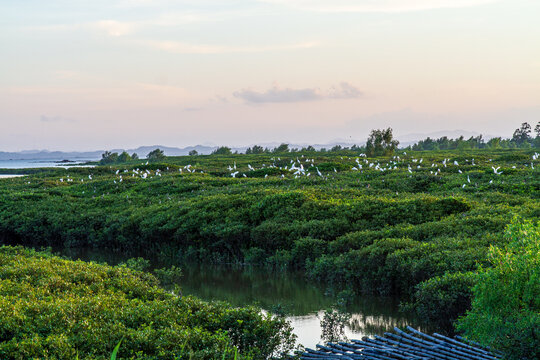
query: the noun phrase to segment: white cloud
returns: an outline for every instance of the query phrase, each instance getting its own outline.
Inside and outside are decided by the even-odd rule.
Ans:
[[[306,11],[325,12],[405,12],[426,10],[442,8],[458,8],[476,6],[495,2],[501,0],[335,0],[331,1],[325,0],[258,0],[261,2],[269,3],[291,7]]]
[[[332,87],[328,92],[323,92],[315,88],[294,89],[288,88],[280,88],[276,86],[264,92],[259,92],[249,89],[245,89],[233,93],[233,96],[241,99],[248,103],[254,104],[271,103],[282,103],[301,102],[328,99],[352,99],[362,96],[362,92],[357,88],[343,81],[338,87]]]

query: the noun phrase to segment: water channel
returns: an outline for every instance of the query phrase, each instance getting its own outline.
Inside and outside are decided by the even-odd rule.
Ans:
[[[255,305],[268,312],[283,314],[292,324],[298,343],[308,347],[312,347],[329,339],[323,338],[325,325],[328,334],[328,326],[336,325],[328,319],[336,319],[337,313],[331,309],[341,309],[339,320],[343,325],[343,332],[330,330],[331,334],[338,335],[342,339],[359,339],[367,335],[380,335],[396,326],[402,327],[406,325],[417,326],[419,322],[412,317],[398,311],[398,299],[368,296],[347,297],[344,305],[343,296],[337,296],[306,279],[301,273],[284,271],[272,272],[260,267],[202,265],[192,264],[179,264],[184,274],[179,284],[183,295],[193,295],[204,300],[226,301],[233,306]],[[118,254],[93,250],[64,250],[60,252],[69,258],[90,261],[105,262],[113,265],[126,260],[125,256]]]

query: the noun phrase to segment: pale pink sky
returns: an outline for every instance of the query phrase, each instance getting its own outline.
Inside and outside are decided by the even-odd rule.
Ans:
[[[339,138],[363,141],[370,129],[392,126],[398,135],[460,129],[507,137],[524,120],[535,124],[540,118],[540,2],[531,0],[240,0],[236,1],[210,0],[139,0],[23,1],[7,0],[0,3],[0,152],[26,149],[87,150],[158,144],[181,147],[198,144],[248,145],[272,141],[325,143]]]

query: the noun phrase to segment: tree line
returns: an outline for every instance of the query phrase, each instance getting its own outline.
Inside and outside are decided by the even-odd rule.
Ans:
[[[435,139],[429,137],[403,149],[405,150],[421,151],[426,150],[457,150],[480,149],[510,149],[515,148],[526,149],[534,147],[540,147],[540,122],[535,126],[534,131],[529,123],[525,122],[514,131],[512,138],[493,137],[486,142],[482,135],[472,136],[466,140],[464,136],[454,139],[445,136]],[[256,145],[246,148],[245,155],[259,154],[304,153],[308,152],[331,153],[363,152],[368,156],[392,156],[398,148],[400,142],[394,138],[392,127],[384,129],[372,129],[364,147],[355,144],[349,147],[336,145],[329,149],[325,148],[317,149],[311,145],[300,148],[290,148],[288,143],[283,143],[273,148]],[[136,153],[130,155],[125,151],[120,154],[115,152],[105,151],[99,163],[104,165],[109,164],[122,163],[140,159]],[[165,158],[164,152],[159,148],[150,152],[145,159],[151,162],[158,162]],[[229,146],[219,146],[210,154],[215,155],[226,155],[241,154],[237,151],[233,151]],[[191,150],[188,156],[196,156],[200,154],[195,150]]]
[[[535,126],[533,135],[532,127],[528,122],[523,122],[520,127],[515,130],[512,137],[507,139],[500,137],[495,137],[485,141],[482,135],[466,139],[462,136],[455,139],[451,139],[445,136],[437,139],[433,139],[429,137],[409,147],[410,150],[456,150],[479,149],[511,149],[513,148],[526,149],[534,147],[540,147],[540,122]]]

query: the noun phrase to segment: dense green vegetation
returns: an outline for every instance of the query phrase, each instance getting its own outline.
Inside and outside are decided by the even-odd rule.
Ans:
[[[256,308],[233,308],[225,303],[206,303],[191,297],[181,297],[168,292],[159,287],[157,279],[148,273],[132,270],[124,266],[114,267],[79,261],[71,261],[20,247],[0,247],[0,359],[76,359],[110,359],[112,349],[122,340],[118,358],[127,359],[233,359],[235,348],[239,350],[242,359],[265,359],[282,351],[292,350],[294,340],[290,327],[283,318],[274,318],[261,314]]]
[[[489,258],[491,266],[481,271],[476,285],[473,289],[474,296],[471,310],[459,322],[459,328],[465,332],[466,336],[504,351],[509,359],[540,359],[540,223],[536,224],[529,222],[521,223],[517,222],[510,225],[506,233],[508,244],[502,248],[494,247],[490,249]]]
[[[222,263],[248,263],[276,269],[298,269],[314,280],[336,289],[350,289],[354,292],[400,296],[425,319],[443,319],[440,325],[451,330],[451,323],[469,307],[477,266],[492,267],[488,257],[490,246],[504,247],[509,242],[503,231],[516,215],[524,219],[540,219],[540,165],[534,149],[489,149],[460,151],[398,151],[395,156],[368,158],[349,148],[320,153],[315,151],[267,153],[257,149],[249,154],[202,155],[166,158],[160,162],[132,161],[123,164],[75,169],[42,171],[26,177],[0,180],[0,240],[5,243],[59,247],[96,247],[141,253],[171,264],[186,261]]]

